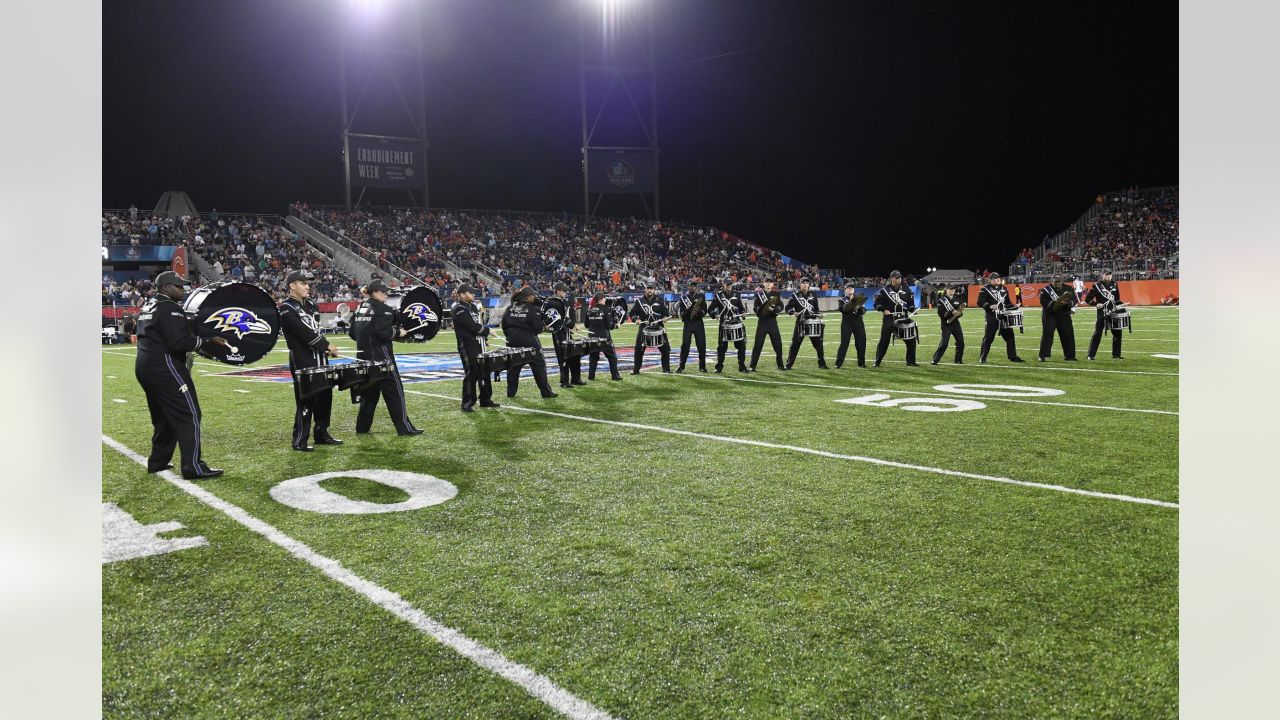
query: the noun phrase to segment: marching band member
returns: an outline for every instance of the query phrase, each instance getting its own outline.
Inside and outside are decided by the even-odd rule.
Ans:
[[[588,309],[586,315],[586,324],[589,334],[595,337],[605,339],[610,343],[602,350],[593,350],[589,361],[588,380],[594,380],[599,357],[603,351],[608,362],[612,381],[619,381],[623,379],[618,370],[618,358],[614,348],[611,330],[616,328],[621,318],[621,314],[615,314],[611,308],[605,304],[605,294],[598,291],[593,297],[592,304]]]
[[[726,278],[708,309],[708,314],[718,319],[720,328],[718,338],[717,357],[715,373],[722,373],[727,347],[729,342],[723,328],[726,323],[741,323],[747,312],[732,280]],[[746,348],[745,331],[742,339],[733,342],[737,351],[739,372],[750,372],[745,362]]]
[[[986,364],[989,352],[997,332],[1005,340],[1008,358],[1012,362],[1018,363],[1025,362],[1017,354],[1014,333],[1010,328],[1000,329],[999,314],[1009,306],[1008,291],[1004,288],[1000,273],[991,273],[988,279],[988,284],[978,293],[978,306],[985,310],[985,326],[983,339],[980,349],[980,363]],[[1011,306],[1016,309],[1020,306],[1020,302]]]
[[[878,291],[873,302],[874,309],[883,313],[881,334],[877,347],[874,366],[879,367],[896,332],[896,320],[910,315],[915,309],[913,296],[909,288],[903,285],[901,273],[895,269],[890,275],[889,283]],[[916,367],[916,339],[903,340],[906,346],[906,365]]]
[[[481,370],[479,363],[480,355],[485,349],[485,339],[490,333],[490,329],[481,322],[479,310],[475,305],[474,291],[468,284],[461,284],[456,291],[457,300],[451,309],[458,351],[465,371],[462,389],[461,411],[472,412],[478,398],[481,407],[500,407],[492,399],[492,385],[489,374]]]
[[[535,348],[537,353],[528,363],[542,398],[553,398],[558,396],[552,390],[547,379],[546,366],[538,336],[545,326],[545,319],[536,304],[536,299],[532,288],[526,286],[515,293],[501,320],[501,326],[509,346]],[[507,369],[507,397],[515,397],[523,364]]]
[[[154,473],[173,467],[170,463],[176,444],[180,450],[182,476],[189,480],[211,479],[223,475],[223,470],[209,467],[203,460],[200,428],[202,415],[192,376],[186,364],[186,355],[207,343],[226,346],[226,340],[218,335],[203,340],[195,334],[179,302],[183,297],[185,280],[174,271],[164,271],[154,280],[155,294],[141,308],[137,323],[138,346],[135,362],[135,376],[144,391],[153,428],[152,447],[147,463],[147,472]]]
[[[305,452],[314,449],[307,444],[313,421],[315,445],[340,445],[343,443],[329,434],[332,404],[332,389],[327,389],[304,399],[298,384],[297,370],[328,365],[327,357],[338,357],[339,353],[320,332],[318,322],[318,308],[310,299],[310,281],[315,278],[307,270],[291,272],[286,279],[289,295],[279,306],[281,328],[289,351],[289,366],[294,388],[295,410],[292,439],[292,449]]]
[[[866,335],[863,316],[866,312],[865,305],[865,298],[855,295],[856,290],[854,284],[850,283],[845,285],[842,297],[838,301],[838,309],[841,319],[841,338],[836,358],[835,368],[840,369],[843,364],[849,345],[851,334],[854,340],[858,367],[865,368],[866,340]]]
[[[639,374],[644,350],[644,328],[661,327],[668,316],[664,301],[656,295],[656,283],[646,283],[644,296],[637,299],[629,314],[638,327],[632,375]],[[670,364],[670,347],[669,340],[664,333],[662,344],[659,348],[663,373],[671,373]]]
[[[586,385],[581,379],[581,356],[575,357],[570,360],[566,360],[564,344],[571,336],[570,332],[576,325],[572,314],[571,301],[567,300],[568,286],[562,282],[557,282],[553,288],[554,296],[546,301],[542,311],[552,335],[553,343],[559,369],[559,384],[561,388],[569,388],[574,385]]]
[[[1039,294],[1039,298],[1042,309],[1042,336],[1039,353],[1039,362],[1045,362],[1051,354],[1055,330],[1061,341],[1065,361],[1076,361],[1076,351],[1073,324],[1071,317],[1075,303],[1075,295],[1064,284],[1061,276],[1054,275],[1051,283],[1042,288]]]
[[[687,292],[681,299],[682,342],[680,348],[680,358],[676,373],[683,373],[691,347],[691,341],[695,339],[699,358],[699,370],[706,373],[706,338],[703,318],[707,313],[707,305],[704,292],[695,285],[690,285]]]
[[[954,288],[948,285],[943,287],[937,303],[937,311],[941,321],[941,339],[931,361],[931,365],[938,365],[954,335],[956,346],[954,364],[963,364],[963,353],[965,345],[961,324],[959,319],[963,312],[964,302],[954,297]]]
[[[1097,316],[1094,330],[1087,353],[1087,360],[1094,360],[1103,335],[1109,327],[1111,313],[1124,306],[1118,285],[1112,279],[1112,271],[1103,270],[1102,280],[1093,284],[1084,301],[1097,307]],[[1121,353],[1123,332],[1112,329],[1112,359],[1124,359]]]
[[[788,370],[792,368],[799,349],[803,343],[803,320],[819,318],[821,314],[818,308],[818,297],[811,289],[811,283],[809,278],[801,278],[799,289],[788,301],[785,307],[786,312],[795,317],[795,323],[787,361],[785,366]],[[818,367],[823,370],[828,368],[825,362],[823,342],[824,337],[809,337],[815,349],[818,360]]]
[[[404,436],[422,434],[422,430],[416,428],[408,417],[402,385],[395,360],[392,345],[394,337],[408,334],[405,328],[396,329],[393,310],[387,305],[388,286],[378,278],[367,285],[368,299],[356,310],[352,330],[357,342],[357,358],[367,360],[384,361],[388,363],[389,376],[362,395],[356,423],[356,434],[370,433],[374,413],[381,397],[385,400],[390,416],[398,434]]]
[[[773,279],[765,279],[763,283],[763,288],[757,289],[755,295],[755,313],[758,319],[751,356],[750,370],[755,373],[765,337],[769,338],[775,353],[778,370],[788,370],[783,361],[781,336],[777,323],[777,316],[782,308],[780,293],[774,289]]]

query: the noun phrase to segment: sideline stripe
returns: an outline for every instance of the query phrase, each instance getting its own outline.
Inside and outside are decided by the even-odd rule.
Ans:
[[[994,401],[1079,408],[1156,414],[1178,416],[1178,412],[1172,411],[1054,402],[958,393],[946,393],[935,390],[920,391],[911,389],[889,389],[787,381],[776,381],[722,376],[704,375],[700,373],[696,375],[674,374],[670,376],[693,380],[730,381],[844,390],[870,391],[885,393],[898,393],[928,397],[948,397],[973,399],[985,402],[989,400]]]
[[[180,478],[169,471],[160,471],[157,475],[206,505],[217,510],[324,573],[329,578],[346,586],[480,666],[519,686],[529,694],[566,717],[585,720],[610,720],[611,715],[561,688],[548,678],[489,649],[456,630],[443,625],[413,606],[395,593],[361,577],[344,567],[336,560],[320,554],[305,544],[288,536],[273,526],[249,514],[241,508],[220,498],[192,482]],[[101,442],[146,468],[146,459],[112,438],[103,434]]]
[[[1179,509],[1179,504],[1171,502],[1081,489],[1063,486],[919,465],[863,456],[843,454],[803,447],[725,436],[707,434],[684,430],[536,409],[509,404],[503,404],[499,411],[512,410],[628,428],[653,431],[736,444],[793,451],[799,453],[945,475],[996,482],[1132,503]],[[408,393],[454,401],[458,401],[456,396],[407,390]]]

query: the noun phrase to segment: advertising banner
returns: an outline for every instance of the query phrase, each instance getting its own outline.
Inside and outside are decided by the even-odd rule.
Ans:
[[[349,139],[350,161],[350,185],[357,186],[392,188],[423,189],[425,182],[425,154],[422,142],[418,140],[351,135]]]
[[[176,250],[176,246],[132,245],[111,245],[103,248],[103,260],[117,262],[151,262],[168,263],[172,261]]]

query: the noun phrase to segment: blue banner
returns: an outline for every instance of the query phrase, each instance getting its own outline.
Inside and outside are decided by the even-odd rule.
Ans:
[[[118,262],[171,262],[177,248],[173,246],[137,245],[112,245],[103,248],[103,260]]]

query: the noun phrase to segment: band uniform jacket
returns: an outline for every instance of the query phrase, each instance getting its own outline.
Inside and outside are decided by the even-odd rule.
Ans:
[[[855,318],[859,318],[866,313],[865,300],[859,301],[854,297],[846,297],[842,295],[838,300],[838,311],[841,316],[842,325],[846,322],[852,322]]]
[[[612,311],[610,306],[603,305],[594,305],[586,311],[586,326],[590,335],[612,341],[611,330],[617,327],[616,323],[617,317]]]
[[[168,373],[166,357],[176,366],[185,367],[186,354],[193,351],[203,345],[203,340],[195,334],[183,309],[178,303],[158,293],[141,308],[137,323],[138,346],[136,365],[142,369]]]
[[[454,330],[460,354],[464,354],[470,358],[476,358],[484,349],[484,338],[488,336],[490,330],[481,323],[479,311],[472,303],[455,302],[451,309]]]
[[[680,317],[683,323],[700,323],[709,310],[703,293],[696,293],[692,295],[685,295],[681,300],[681,310]]]
[[[353,322],[353,333],[356,338],[358,353],[363,359],[382,359],[379,355],[375,355],[372,351],[379,348],[389,348],[396,335],[394,312],[390,306],[383,302],[370,298],[361,305],[356,312]]]
[[[767,292],[758,289],[755,294],[755,314],[762,320],[775,318],[782,309],[782,304],[780,292],[776,290]]]
[[[877,292],[874,301],[874,309],[878,311],[890,310],[896,313],[900,312],[909,313],[915,310],[914,301],[911,291],[904,285],[895,290],[891,285],[886,285]]]
[[[798,291],[786,302],[785,309],[787,312],[796,314],[798,319],[813,318],[817,317],[821,314],[818,309],[818,298],[815,292],[811,290],[806,293]]]
[[[708,309],[708,315],[717,318],[722,326],[727,322],[740,321],[746,314],[745,306],[736,293],[727,296],[722,292],[718,292]]]
[[[667,317],[668,314],[665,303],[660,296],[655,296],[651,300],[643,296],[636,300],[629,313],[634,322],[647,324]]]
[[[978,306],[982,308],[988,313],[992,315],[1001,310],[1013,308],[1009,300],[1008,290],[1002,286],[998,286],[986,285],[978,294]]]
[[[1065,286],[1060,291],[1051,285],[1046,285],[1039,291],[1039,299],[1043,312],[1053,312],[1059,314],[1070,313],[1071,308],[1076,304],[1076,299],[1072,289]],[[1061,298],[1066,298],[1065,306],[1060,309],[1053,309],[1052,304]]]
[[[960,306],[959,302],[944,295],[941,295],[936,298],[937,304],[937,312],[943,324],[949,324],[959,322],[959,317],[951,317],[952,313],[956,311]]]
[[[292,297],[288,297],[280,304],[279,313],[282,331],[286,341],[291,363],[296,368],[310,368],[326,364],[326,355],[330,344],[320,331],[317,306],[309,300],[300,301]]]
[[[561,340],[568,339],[570,330],[575,328],[576,324],[573,319],[572,310],[569,302],[564,298],[552,297],[543,304],[542,314],[547,322],[547,329],[551,331],[555,338]]]
[[[509,345],[521,347],[530,347],[542,349],[538,336],[545,325],[545,319],[537,305],[530,303],[512,303],[504,313],[501,322],[502,329]]]
[[[1114,311],[1116,305],[1123,302],[1118,284],[1114,281],[1100,281],[1093,283],[1085,298],[1086,303],[1097,305],[1100,311],[1109,312]]]

